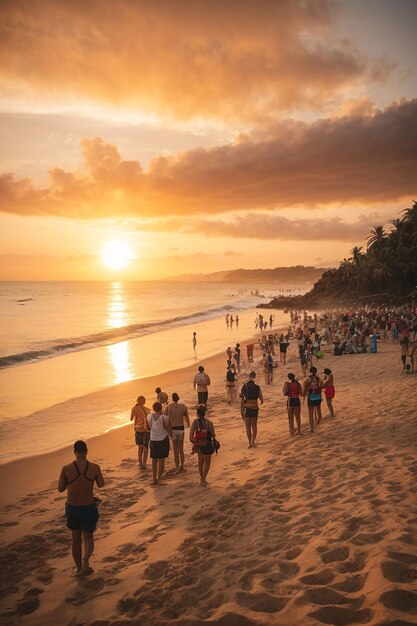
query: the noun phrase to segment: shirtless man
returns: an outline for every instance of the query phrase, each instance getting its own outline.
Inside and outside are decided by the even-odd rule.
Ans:
[[[99,515],[97,505],[94,500],[93,493],[94,482],[100,489],[105,484],[101,471],[100,466],[87,460],[87,447],[84,441],[79,440],[74,443],[74,452],[76,460],[62,468],[57,488],[60,493],[67,491],[67,497],[65,507],[67,526],[72,531],[72,554],[76,567],[75,577],[86,576],[94,572],[88,563],[94,551],[94,539],[93,534],[96,528]],[[84,541],[84,555],[82,558],[82,541]]]
[[[172,403],[168,405],[168,417],[170,421],[172,429],[172,442],[175,466],[182,471],[184,470],[184,444],[185,424],[190,428],[190,420],[187,406],[185,404],[179,403],[179,397],[177,393],[172,393]]]
[[[138,447],[138,464],[141,469],[146,469],[146,465],[148,456],[149,440],[150,435],[146,418],[150,411],[145,405],[146,400],[144,396],[139,396],[135,405],[131,410],[130,421],[134,421],[135,442]]]

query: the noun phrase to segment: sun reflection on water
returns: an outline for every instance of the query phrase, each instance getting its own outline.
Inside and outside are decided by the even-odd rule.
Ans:
[[[125,341],[119,343],[107,346],[109,352],[111,364],[113,368],[114,384],[116,384],[129,381],[133,379],[132,367],[129,350],[129,341]]]
[[[107,346],[110,360],[113,370],[114,384],[130,381],[133,377],[129,343],[128,340]],[[112,282],[107,313],[109,328],[120,328],[127,325],[128,321],[127,306],[126,296],[124,290],[123,283],[119,282]]]
[[[108,326],[111,328],[119,328],[126,325],[128,321],[127,308],[127,302],[122,282],[113,282],[111,285],[111,290],[108,305],[107,315],[108,319]]]

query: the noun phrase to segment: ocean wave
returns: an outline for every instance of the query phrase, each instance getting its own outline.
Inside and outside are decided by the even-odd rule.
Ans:
[[[45,342],[36,350],[30,350],[12,355],[0,356],[0,369],[24,364],[58,356],[66,353],[89,349],[130,339],[195,322],[218,318],[225,314],[250,308],[256,305],[253,298],[248,298],[241,301],[204,311],[200,311],[187,315],[175,317],[161,321],[135,324],[114,328],[80,337],[53,340]]]

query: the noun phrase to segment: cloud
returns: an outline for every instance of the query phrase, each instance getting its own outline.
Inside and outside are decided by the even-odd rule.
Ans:
[[[236,239],[244,239],[286,241],[333,241],[350,242],[364,239],[375,224],[386,224],[391,217],[373,213],[367,216],[363,215],[354,223],[349,223],[337,217],[330,219],[316,218],[304,219],[306,218],[291,219],[271,213],[249,213],[231,221],[198,219],[184,220],[177,218],[154,220],[142,223],[138,230],[145,231],[164,231],[168,232],[177,231],[211,237],[224,237]],[[235,255],[234,251],[228,251],[227,255]]]
[[[393,66],[385,60],[370,60],[345,39],[337,38],[337,22],[341,8],[332,0],[316,0],[312,3],[301,0],[203,0],[119,0],[116,4],[106,0],[58,2],[54,0],[3,0],[0,45],[0,78],[4,93],[24,93],[28,90],[37,98],[47,97],[55,102],[92,101],[140,110],[159,116],[186,120],[203,117],[230,120],[256,121],[295,108],[318,107],[355,84],[385,81]]]
[[[287,121],[252,135],[241,136],[235,143],[208,149],[194,149],[171,156],[160,156],[153,159],[145,171],[137,160],[123,160],[117,148],[100,138],[82,140],[82,151],[86,167],[83,174],[55,168],[50,171],[50,186],[36,189],[30,179],[16,180],[12,173],[0,176],[0,209],[5,212],[27,215],[50,214],[88,219],[102,217],[159,217],[199,215],[204,217],[237,210],[277,209],[298,206],[312,208],[333,203],[362,203],[373,204],[413,197],[417,191],[417,99],[394,104],[372,116],[357,116],[320,120],[310,124]]]

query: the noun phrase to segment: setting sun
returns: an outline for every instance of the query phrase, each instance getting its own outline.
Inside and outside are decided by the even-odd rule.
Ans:
[[[132,253],[128,245],[122,241],[109,241],[106,245],[102,253],[102,261],[105,266],[111,269],[124,269],[132,258]]]

